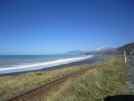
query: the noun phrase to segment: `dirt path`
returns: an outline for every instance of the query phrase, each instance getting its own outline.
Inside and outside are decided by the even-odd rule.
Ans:
[[[55,87],[57,87],[61,85],[63,83],[69,78],[76,77],[78,77],[82,74],[86,72],[89,68],[85,68],[81,70],[81,71],[73,73],[68,74],[62,77],[48,83],[38,88],[37,88],[25,93],[10,99],[7,101],[46,101],[47,99],[47,97],[49,90]]]

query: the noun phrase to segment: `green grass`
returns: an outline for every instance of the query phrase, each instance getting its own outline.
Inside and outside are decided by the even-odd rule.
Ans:
[[[81,70],[81,66],[80,68],[75,68],[75,66],[71,67],[65,68],[63,68],[55,70],[48,71],[36,72],[22,74],[9,76],[1,76],[0,79],[0,101],[5,101],[10,98],[14,97],[14,96],[22,94],[26,92],[35,88],[37,88],[49,82],[54,80],[67,74],[70,73],[76,72]]]
[[[103,101],[104,97],[108,96],[113,95],[127,94],[127,66],[126,66],[121,58],[122,57],[111,57],[111,58],[106,60],[104,64],[102,64],[94,65],[92,70],[88,70],[85,74],[76,80],[71,81],[67,81],[64,86],[62,86],[60,90],[56,92],[55,93],[54,95],[49,97],[49,101]],[[66,83],[68,82],[68,84]]]
[[[23,94],[24,93],[35,88],[37,88],[49,82],[54,80],[67,74],[72,73],[78,72],[83,70],[83,68],[92,68],[88,70],[87,70],[85,74],[81,74],[80,76],[76,77],[70,77],[62,84],[57,88],[52,88],[49,96],[47,96],[48,101],[102,101],[105,96],[111,95],[126,94],[127,92],[127,82],[126,84],[127,78],[127,67],[124,63],[121,57],[108,57],[110,58],[106,58],[104,63],[102,64],[91,65],[87,64],[76,66],[63,68],[44,72],[45,71],[39,72],[35,72],[9,76],[4,76],[0,77],[0,101],[4,101],[17,95]],[[30,101],[30,100],[31,99],[27,100]],[[40,100],[43,101],[43,99]]]

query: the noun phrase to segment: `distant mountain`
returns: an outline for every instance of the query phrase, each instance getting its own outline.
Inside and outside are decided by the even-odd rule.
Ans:
[[[124,50],[128,53],[126,54],[133,54],[134,56],[134,43],[130,43],[125,45],[124,45],[120,47],[114,48],[103,48],[98,50],[90,51],[83,51],[79,50],[71,51],[67,52],[66,55],[76,56],[81,55],[110,55],[119,54],[123,54]]]
[[[122,53],[125,51],[126,51],[128,55],[134,55],[134,43],[131,43],[127,44],[118,48],[118,51]]]
[[[98,55],[111,55],[117,53],[117,50],[114,48],[106,48],[104,49],[105,48],[102,49],[88,52],[84,53],[88,55],[88,54],[91,55],[89,54]]]
[[[115,48],[106,48],[104,49],[103,47],[103,49],[91,51],[81,51],[79,50],[67,52],[66,55],[111,55],[117,53],[117,49]]]
[[[131,43],[124,45],[120,47],[114,48],[108,48],[102,49],[95,51],[89,52],[89,54],[102,55],[106,55],[119,54],[123,54],[124,50],[125,50],[128,55],[134,55],[134,43]]]
[[[75,51],[70,51],[64,54],[66,55],[77,56],[81,55],[85,55],[85,52],[80,50],[73,50]]]

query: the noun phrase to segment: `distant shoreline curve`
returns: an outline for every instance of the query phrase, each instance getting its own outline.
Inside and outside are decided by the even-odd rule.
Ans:
[[[25,65],[20,65],[12,67],[10,67],[0,68],[0,75],[10,74],[14,73],[25,72],[39,70],[50,68],[52,68],[56,66],[64,65],[76,62],[78,62],[89,59],[93,57],[93,55],[88,55],[86,56],[76,57],[70,58],[60,59],[46,62],[36,63]]]

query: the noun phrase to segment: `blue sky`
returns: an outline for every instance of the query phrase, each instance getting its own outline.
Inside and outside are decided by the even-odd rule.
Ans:
[[[0,54],[48,54],[63,53],[68,51],[77,50],[92,50],[103,47],[114,47],[130,42],[134,42],[134,27],[133,29],[134,23],[134,0],[0,0]]]

